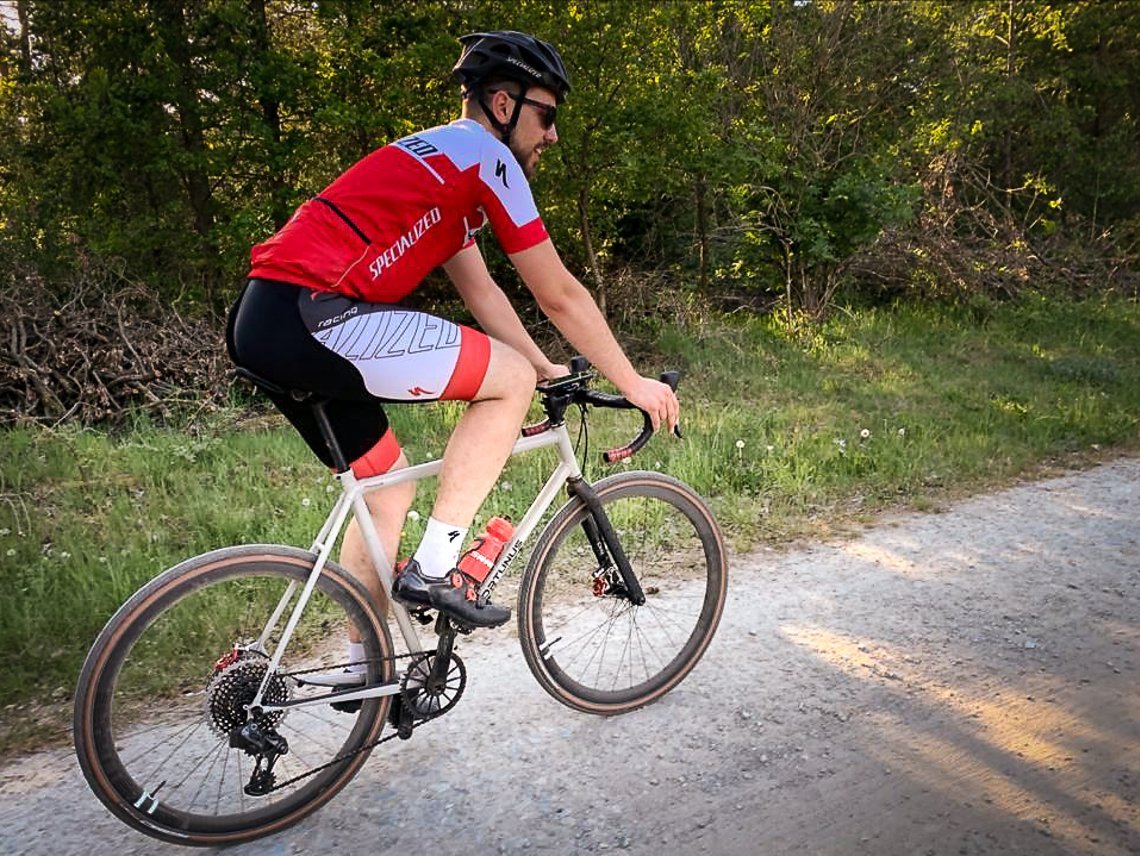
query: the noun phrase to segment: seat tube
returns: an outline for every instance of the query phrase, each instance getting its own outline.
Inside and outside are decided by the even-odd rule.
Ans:
[[[422,646],[406,609],[391,597],[393,578],[392,571],[393,565],[385,551],[362,490],[354,473],[349,469],[337,475],[343,488],[351,497],[352,505],[357,524],[375,571],[379,578],[393,614],[409,650],[416,652],[422,650]]]

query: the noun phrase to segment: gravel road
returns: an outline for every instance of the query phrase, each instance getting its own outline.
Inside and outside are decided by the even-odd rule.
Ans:
[[[589,853],[834,854],[1140,854],[1140,459],[1127,460],[965,501],[941,513],[889,516],[846,542],[734,556],[728,604],[718,636],[700,666],[675,692],[647,709],[614,719],[594,718],[565,709],[540,691],[506,630],[463,641],[459,650],[469,666],[469,689],[453,713],[424,727],[408,743],[386,743],[335,801],[290,831],[227,852],[260,856],[337,853]],[[0,854],[171,854],[181,849],[152,841],[113,820],[87,789],[69,752],[55,751],[8,761],[0,770]]]

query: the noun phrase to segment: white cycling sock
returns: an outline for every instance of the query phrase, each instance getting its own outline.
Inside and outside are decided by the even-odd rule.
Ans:
[[[347,670],[351,672],[358,672],[362,673],[366,671],[366,664],[359,662],[365,658],[365,652],[363,643],[348,641],[346,659],[351,663]]]
[[[455,567],[468,532],[468,528],[450,525],[429,516],[423,537],[413,557],[418,564],[421,572],[426,577],[441,579],[447,576]]]

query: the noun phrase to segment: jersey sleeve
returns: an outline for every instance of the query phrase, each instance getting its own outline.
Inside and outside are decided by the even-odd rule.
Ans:
[[[479,178],[482,205],[496,237],[504,252],[512,254],[534,247],[547,239],[548,233],[539,215],[528,181],[517,161],[508,148],[496,141],[496,145],[487,146],[480,161]]]

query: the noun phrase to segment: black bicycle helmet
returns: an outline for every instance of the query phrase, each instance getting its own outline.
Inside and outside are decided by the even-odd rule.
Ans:
[[[471,33],[459,39],[463,47],[460,58],[452,70],[468,93],[478,92],[481,82],[488,79],[510,79],[521,83],[525,89],[534,86],[542,86],[554,92],[558,103],[562,102],[571,88],[568,74],[558,51],[550,44],[525,33],[509,30]]]

